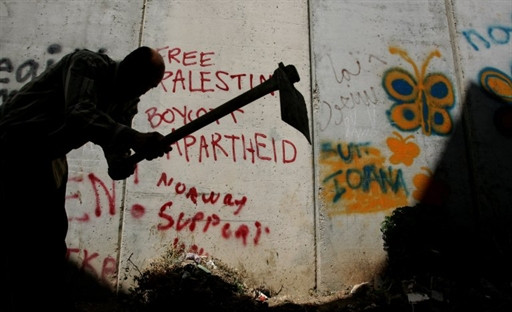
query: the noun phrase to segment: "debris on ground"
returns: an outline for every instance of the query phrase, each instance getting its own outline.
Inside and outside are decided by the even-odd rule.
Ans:
[[[430,207],[418,206],[397,208],[384,222],[382,228],[385,249],[388,258],[382,272],[371,281],[366,281],[350,286],[344,286],[344,290],[326,294],[312,289],[308,298],[292,298],[262,286],[249,284],[245,273],[229,267],[218,259],[180,250],[171,250],[160,259],[155,260],[147,270],[142,270],[136,280],[137,284],[128,296],[102,302],[82,302],[78,310],[82,312],[133,312],[178,311],[239,312],[403,312],[499,312],[512,311],[512,255],[512,230],[504,231],[502,235],[489,236],[484,232],[474,233],[461,231],[450,223],[448,218]]]

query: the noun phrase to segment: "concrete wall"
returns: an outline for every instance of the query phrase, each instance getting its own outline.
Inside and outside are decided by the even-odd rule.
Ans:
[[[454,0],[450,1],[339,1],[316,0],[228,1],[40,1],[0,1],[0,88],[2,98],[68,52],[78,48],[104,51],[117,60],[140,44],[158,48],[166,60],[167,74],[159,88],[143,96],[133,127],[142,131],[170,132],[269,78],[280,62],[296,65],[302,80],[294,85],[306,98],[314,143],[310,145],[298,131],[281,121],[278,94],[270,94],[219,120],[177,143],[168,158],[140,162],[135,175],[122,182],[113,182],[108,176],[100,148],[90,143],[69,154],[70,172],[67,202],[70,225],[68,240],[70,260],[112,288],[128,289],[133,283],[133,277],[175,245],[200,254],[214,256],[239,269],[245,269],[256,282],[291,295],[307,294],[310,289],[335,290],[373,278],[385,259],[380,228],[381,221],[397,207],[413,205],[424,197],[428,180],[435,186],[431,201],[448,203],[461,223],[471,223],[474,211],[491,216],[510,206],[510,140],[499,134],[492,121],[493,114],[504,102],[485,97],[484,86],[510,100],[512,5],[509,1]],[[499,80],[480,80],[487,73]]]

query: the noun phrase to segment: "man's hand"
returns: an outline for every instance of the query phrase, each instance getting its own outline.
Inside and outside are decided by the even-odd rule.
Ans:
[[[136,168],[136,164],[128,160],[128,158],[117,158],[115,159],[111,159],[108,163],[108,173],[110,177],[114,180],[122,180],[127,178],[133,174]]]
[[[172,147],[164,142],[165,137],[161,134],[157,132],[150,132],[146,133],[139,133],[135,136],[132,148],[136,153],[140,153],[147,160],[152,160],[161,157],[166,153],[172,150]]]
[[[130,156],[132,151],[144,157],[144,159],[151,160],[162,156],[166,153],[171,151],[172,147],[167,143],[165,141],[165,137],[161,134],[157,132],[152,132],[144,133],[131,129],[129,136],[125,136],[116,141],[114,145],[103,147],[103,148],[108,165],[108,175],[114,180],[122,180],[127,178],[132,175],[135,171],[137,164]]]

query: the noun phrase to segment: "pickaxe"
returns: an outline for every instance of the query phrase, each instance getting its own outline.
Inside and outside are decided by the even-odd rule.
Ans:
[[[279,91],[281,114],[281,119],[305,135],[311,145],[308,117],[304,98],[300,92],[294,87],[294,83],[301,80],[296,69],[293,65],[284,66],[282,62],[274,72],[273,76],[259,85],[232,99],[185,125],[166,135],[164,139],[166,144],[172,144],[213,122],[258,99],[274,91]],[[130,159],[134,164],[144,159],[143,153],[136,153],[130,156]]]

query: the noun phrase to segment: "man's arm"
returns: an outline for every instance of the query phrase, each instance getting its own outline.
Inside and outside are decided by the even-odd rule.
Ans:
[[[131,123],[134,116],[137,112],[138,98],[130,102],[124,103],[110,109],[112,116],[106,113],[98,108],[98,91],[100,87],[101,80],[95,77],[101,77],[101,73],[107,65],[88,55],[74,61],[69,68],[66,78],[65,87],[65,94],[67,114],[67,122],[77,135],[102,147],[109,167],[109,173],[114,180],[123,179],[133,174],[136,164],[129,163],[127,159],[132,150],[138,153],[142,153],[148,161],[161,156],[172,149],[168,146],[164,146],[163,135],[157,132],[142,133],[132,128]]]

